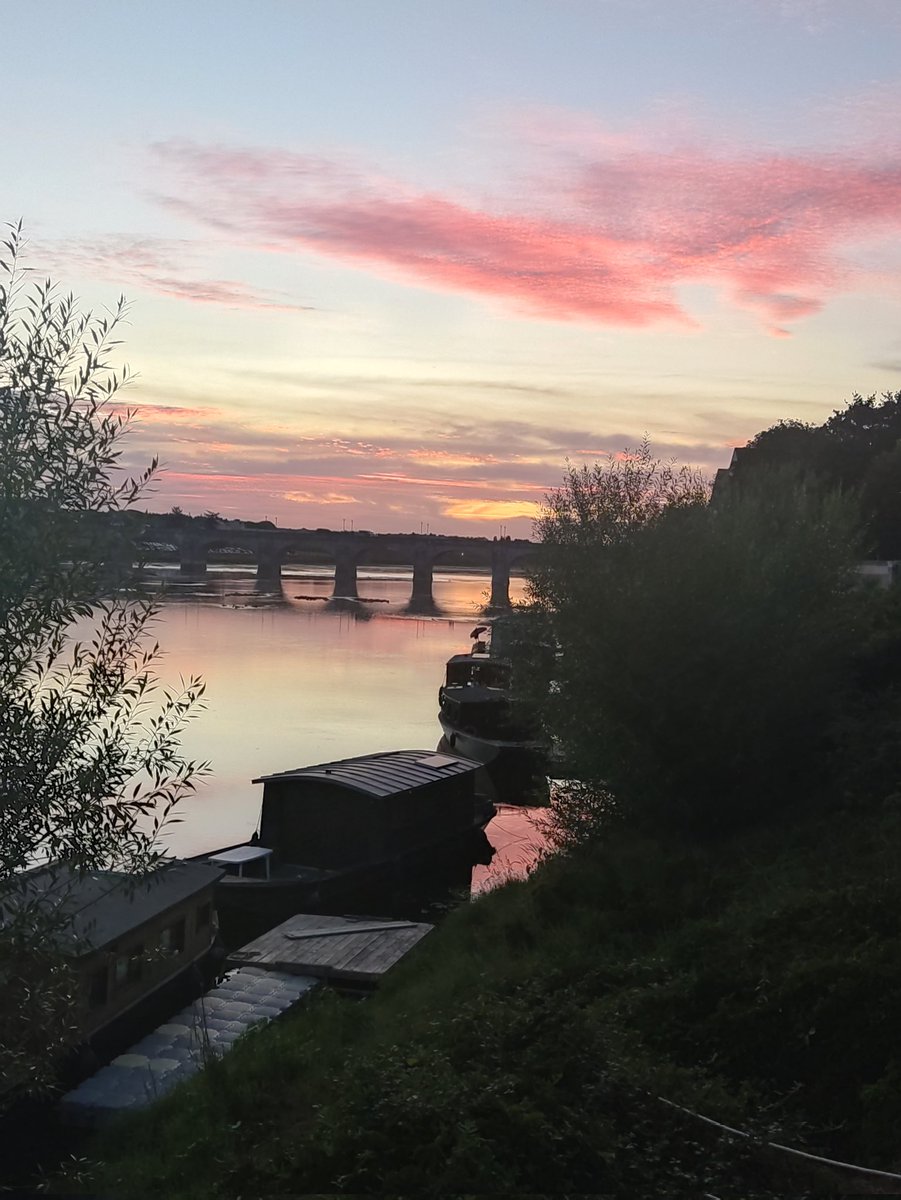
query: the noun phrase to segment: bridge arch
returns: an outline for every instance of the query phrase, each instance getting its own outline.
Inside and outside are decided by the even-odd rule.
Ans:
[[[180,573],[195,576],[206,574],[210,551],[224,547],[235,547],[255,559],[258,584],[279,585],[283,564],[294,556],[311,555],[334,564],[333,598],[358,599],[357,567],[386,553],[396,562],[413,568],[410,609],[422,611],[434,609],[433,574],[436,565],[453,562],[463,554],[470,563],[474,557],[491,570],[491,592],[488,609],[502,610],[510,607],[509,586],[511,568],[533,552],[533,542],[424,534],[369,534],[351,531],[309,530],[278,530],[234,527],[208,528],[194,526],[176,531],[167,526],[165,539],[178,547]],[[152,521],[147,524],[152,537]]]
[[[322,563],[324,567],[330,568],[334,566],[334,557],[314,531],[286,531],[258,539],[257,560],[257,583],[263,585],[280,586],[283,567],[289,562],[315,564]]]
[[[438,540],[425,535],[414,548],[412,565],[413,569],[412,590],[407,610],[411,612],[436,612],[440,610],[434,594],[434,570],[442,566],[473,565],[473,557],[479,567],[490,567],[490,543],[472,545],[464,547],[456,540],[444,539]]]

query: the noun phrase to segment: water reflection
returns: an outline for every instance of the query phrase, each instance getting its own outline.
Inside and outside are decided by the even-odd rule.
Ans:
[[[200,673],[207,683],[206,708],[187,728],[182,742],[188,755],[212,763],[212,777],[183,806],[165,836],[168,847],[176,854],[191,855],[248,840],[258,824],[262,792],[249,781],[262,774],[391,749],[429,748],[438,744],[437,695],[448,656],[469,646],[469,633],[486,600],[489,582],[485,574],[435,571],[434,592],[442,615],[411,615],[405,611],[410,597],[410,576],[394,568],[361,568],[358,587],[364,600],[331,605],[332,577],[318,568],[288,569],[280,587],[258,585],[250,569],[229,567],[196,581],[183,581],[172,568],[147,572],[163,601],[156,635],[166,652],[163,670],[165,683],[177,684],[179,677]],[[526,848],[541,841],[526,812],[515,810],[510,802],[536,802],[517,781],[512,795],[502,780],[486,781],[504,807],[486,833],[495,853],[489,865],[485,850],[441,867],[446,873],[423,904],[455,903],[470,890],[480,891],[512,872],[522,872],[532,861]],[[419,901],[418,883],[406,880],[407,901]]]
[[[164,590],[167,594],[209,601],[221,596],[232,586],[248,603],[253,595],[274,604],[322,604],[333,598],[334,575],[320,566],[290,566],[283,569],[280,583],[257,580],[253,569],[245,565],[212,565],[205,575],[193,577],[182,575],[174,564],[147,564],[143,571],[143,582],[150,590]],[[490,577],[480,572],[444,569],[438,564],[433,573],[432,602],[412,597],[412,574],[408,569],[363,564],[358,569],[357,582],[359,598],[348,603],[364,606],[385,604],[395,614],[429,617],[476,616],[486,607],[490,596]],[[510,581],[510,599],[515,603],[523,598],[525,583],[514,575]]]
[[[546,841],[539,824],[543,810],[511,804],[498,804],[496,815],[490,824],[488,834],[493,853],[489,863],[473,863],[470,882],[471,895],[475,896],[509,880],[526,877],[538,860]]]

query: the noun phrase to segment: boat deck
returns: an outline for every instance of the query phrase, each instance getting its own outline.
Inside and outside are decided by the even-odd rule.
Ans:
[[[304,914],[298,914],[230,955],[228,959],[229,966],[240,967],[252,966],[281,973],[315,977],[339,985],[371,987],[433,929],[431,924],[360,917],[338,917]]]
[[[239,887],[245,884],[256,886],[269,882],[293,882],[315,884],[326,882],[345,874],[347,870],[313,867],[277,861],[272,861],[267,875],[260,870],[253,874],[236,875],[232,874],[224,875],[221,884],[230,887]]]

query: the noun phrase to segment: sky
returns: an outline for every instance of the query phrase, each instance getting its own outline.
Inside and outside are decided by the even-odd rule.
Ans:
[[[136,471],[155,455],[163,467],[144,506],[310,527],[528,536],[541,502],[567,469],[626,451],[647,435],[656,454],[715,473],[750,436],[784,418],[820,423],[853,395],[901,390],[901,0],[208,0],[8,3],[2,16],[0,221],[25,220],[28,265],[100,314],[123,292],[130,302],[121,357],[137,375],[119,400],[134,413],[122,461]]]

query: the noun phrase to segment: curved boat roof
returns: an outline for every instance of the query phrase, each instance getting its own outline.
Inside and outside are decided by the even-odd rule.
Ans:
[[[481,763],[454,755],[426,750],[397,750],[362,756],[262,776],[254,779],[253,783],[283,782],[298,780],[316,780],[356,791],[374,797],[382,797],[416,789],[450,776],[465,775],[480,769]]]

